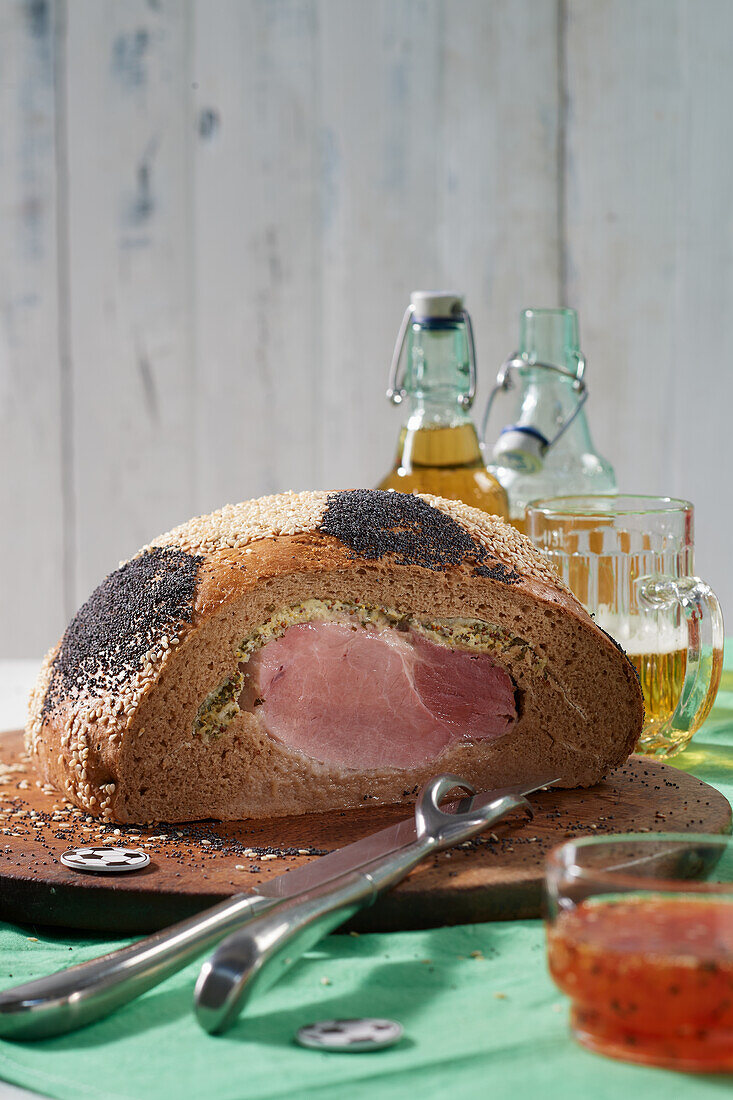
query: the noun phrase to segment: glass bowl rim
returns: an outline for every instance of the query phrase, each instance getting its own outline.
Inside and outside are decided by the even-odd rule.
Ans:
[[[562,852],[575,846],[586,847],[598,847],[608,844],[631,841],[644,844],[654,841],[714,844],[723,847],[733,846],[733,833],[656,832],[629,833],[583,836],[567,840],[553,848],[548,854],[545,861],[545,880],[546,886],[555,870],[575,883],[585,882],[602,886],[614,886],[631,889],[637,892],[667,894],[671,892],[703,894],[733,894],[733,878],[728,882],[716,883],[680,878],[642,878],[614,870],[586,869],[575,864],[571,866],[561,863],[560,856]]]
[[[546,517],[557,518],[612,518],[616,516],[674,514],[691,514],[694,510],[694,504],[687,499],[645,494],[623,493],[599,494],[571,494],[537,498],[528,502],[525,507],[525,517],[531,512],[536,512]],[[614,508],[612,511],[601,509],[601,503],[616,501],[638,502],[636,506]],[[579,507],[580,501],[591,502],[587,507]],[[568,502],[566,508],[559,507],[564,502]],[[578,507],[572,508],[573,502],[577,502]],[[593,506],[594,502],[598,503],[597,507]]]

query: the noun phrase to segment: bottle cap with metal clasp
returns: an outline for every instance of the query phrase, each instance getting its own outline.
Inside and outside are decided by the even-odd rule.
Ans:
[[[413,291],[401,322],[391,361],[387,394],[388,399],[404,411],[393,467],[377,486],[381,489],[410,493],[428,493],[460,500],[494,515],[509,516],[507,496],[498,479],[487,470],[470,410],[475,400],[477,371],[472,323],[462,295],[450,290],[426,291]]]
[[[542,432],[529,426],[513,425],[502,429],[493,450],[493,459],[514,470],[532,474],[543,468],[545,454],[551,444]]]
[[[410,297],[410,308],[415,320],[446,319],[459,319],[464,311],[463,296],[452,291],[412,291]]]

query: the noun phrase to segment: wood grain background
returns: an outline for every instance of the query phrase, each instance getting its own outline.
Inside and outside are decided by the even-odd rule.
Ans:
[[[197,512],[277,489],[372,484],[390,465],[399,419],[383,399],[387,363],[404,305],[412,287],[445,284],[464,290],[476,324],[482,405],[500,360],[514,347],[521,306],[566,304],[579,308],[591,390],[589,414],[597,445],[615,464],[622,488],[690,496],[698,508],[698,569],[733,607],[730,447],[733,374],[728,358],[733,338],[733,3],[717,0],[0,0],[0,656],[40,655],[100,578],[150,537]]]

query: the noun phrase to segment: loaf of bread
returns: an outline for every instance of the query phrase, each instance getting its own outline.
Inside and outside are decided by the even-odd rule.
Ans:
[[[79,806],[110,821],[137,822],[259,818],[408,801],[433,773],[455,772],[483,789],[556,774],[565,786],[593,785],[631,753],[641,729],[644,705],[635,671],[619,647],[602,632],[525,537],[502,521],[457,502],[390,492],[358,490],[275,495],[239,504],[196,519],[160,537],[106,578],[74,617],[59,644],[48,653],[30,702],[27,744],[41,776]]]

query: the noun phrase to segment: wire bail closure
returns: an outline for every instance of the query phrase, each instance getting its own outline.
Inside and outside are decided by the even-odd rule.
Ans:
[[[409,327],[412,318],[416,311],[411,303],[406,309],[399,329],[391,363],[386,396],[395,405],[400,405],[407,393],[404,384],[404,374],[400,379],[399,370]],[[450,320],[461,321],[465,324],[468,344],[469,387],[467,392],[460,395],[458,401],[462,408],[470,409],[475,399],[477,372],[475,342],[470,314],[464,309],[452,314]]]
[[[578,363],[577,370],[574,372],[558,365],[536,361],[531,362],[521,356],[519,352],[515,352],[502,363],[497,375],[496,382],[489,396],[481,424],[480,438],[483,445],[486,446],[486,433],[493,403],[499,392],[507,392],[514,387],[513,372],[528,368],[538,368],[550,371],[572,380],[573,388],[579,397],[577,406],[560,427],[551,440],[544,442],[542,446],[543,456],[555,445],[580,413],[588,397],[588,392],[584,377],[586,358],[580,353],[577,358]]]

